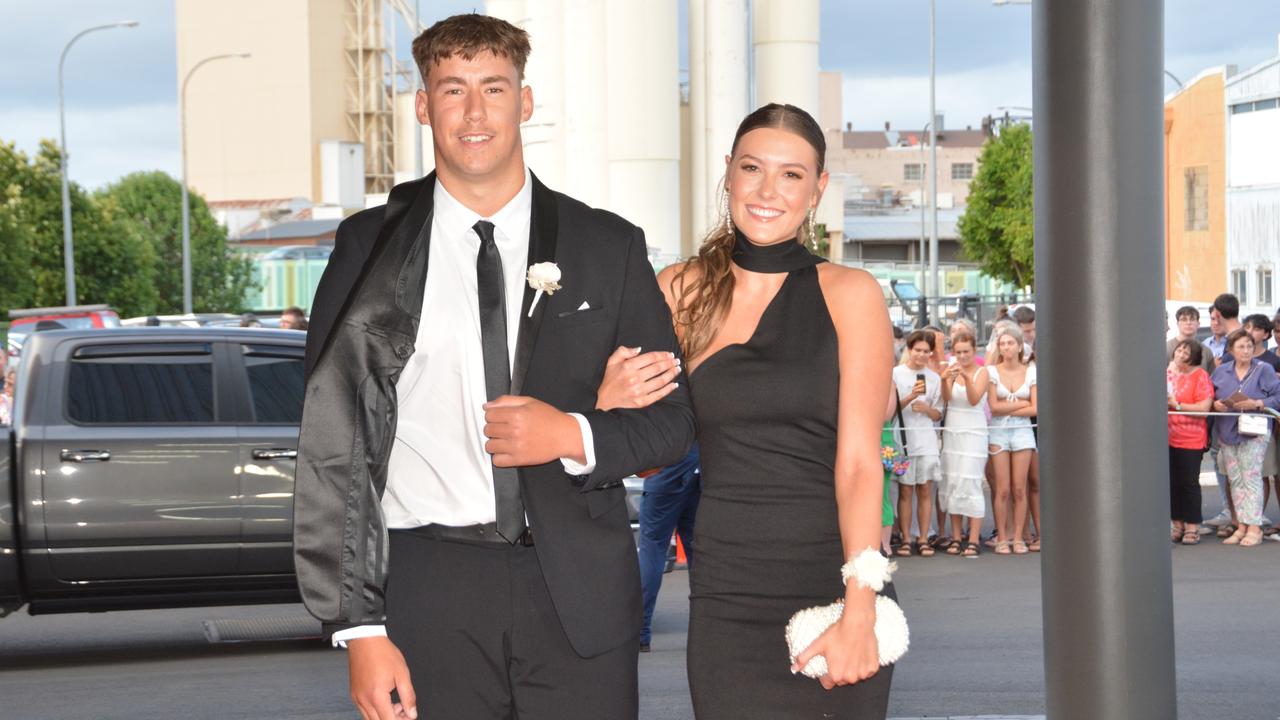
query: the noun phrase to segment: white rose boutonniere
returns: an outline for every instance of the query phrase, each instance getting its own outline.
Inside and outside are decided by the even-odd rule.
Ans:
[[[554,262],[540,262],[529,267],[527,273],[527,282],[536,292],[527,317],[531,317],[542,294],[553,295],[556,291],[561,289],[559,282],[561,278],[561,271]]]

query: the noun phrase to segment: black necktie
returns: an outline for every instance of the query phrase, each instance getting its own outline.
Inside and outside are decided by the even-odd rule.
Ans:
[[[507,338],[507,314],[503,268],[500,254],[494,239],[494,224],[481,219],[473,227],[481,241],[477,261],[477,279],[483,360],[487,400],[492,400],[510,391],[510,371]],[[526,529],[524,509],[520,493],[517,469],[493,466],[497,532],[509,542],[515,543]]]

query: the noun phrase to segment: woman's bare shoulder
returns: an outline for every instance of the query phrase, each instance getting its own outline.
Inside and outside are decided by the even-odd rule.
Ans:
[[[867,304],[883,304],[884,297],[878,281],[868,272],[859,268],[853,268],[834,263],[823,263],[818,266],[819,282],[833,312],[846,312],[855,314],[865,311]]]

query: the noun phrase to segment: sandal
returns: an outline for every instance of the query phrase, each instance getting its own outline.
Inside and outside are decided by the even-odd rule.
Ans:
[[[913,547],[914,543],[901,543],[894,552],[897,557],[911,557],[913,553]]]
[[[1229,523],[1227,523],[1220,526],[1215,534],[1219,538],[1228,538],[1232,536],[1236,530],[1235,526]]]
[[[1014,540],[1012,546],[1012,550],[1013,554],[1019,554],[1017,555],[1027,554],[1029,551],[1027,544],[1021,540]]]
[[[1242,544],[1243,539],[1247,536],[1243,526],[1235,531],[1233,534],[1223,540],[1223,544],[1230,545]]]
[[[965,558],[977,558],[980,554],[980,543],[973,543],[965,541],[967,542],[962,542],[961,556]]]
[[[1260,532],[1256,534],[1248,533],[1238,541],[1238,545],[1241,547],[1254,547],[1261,544],[1263,537]]]
[[[933,536],[928,543],[930,547],[936,550],[944,550],[957,541],[953,541],[949,536]]]
[[[918,544],[918,554],[922,557],[932,557],[935,553],[934,548],[926,542],[922,543],[913,543],[913,546]]]
[[[953,540],[945,547],[945,553],[949,555],[959,555],[968,544],[966,541]]]
[[[1192,532],[1185,532],[1180,541],[1181,545],[1195,545],[1200,543],[1200,535],[1198,531]]]
[[[1000,555],[1011,555],[1010,542],[1006,541],[996,541],[994,548],[994,553]]]
[[[1269,527],[1263,531],[1263,537],[1270,537],[1275,535],[1280,534],[1280,526],[1276,526],[1272,525],[1274,526]]]
[[[1037,536],[1032,542],[1028,544],[1028,550],[1032,552],[1041,552],[1041,541],[1039,536]]]

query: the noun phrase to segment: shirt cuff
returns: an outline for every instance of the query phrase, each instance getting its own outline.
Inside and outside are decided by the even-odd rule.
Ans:
[[[334,633],[332,636],[332,646],[346,649],[348,641],[369,637],[387,637],[386,625],[365,625],[345,629]]]
[[[571,458],[560,458],[567,474],[578,476],[588,475],[594,471],[596,463],[592,430],[590,424],[582,414],[576,413],[567,413],[577,421],[581,433],[585,459],[585,464],[578,463]]]

